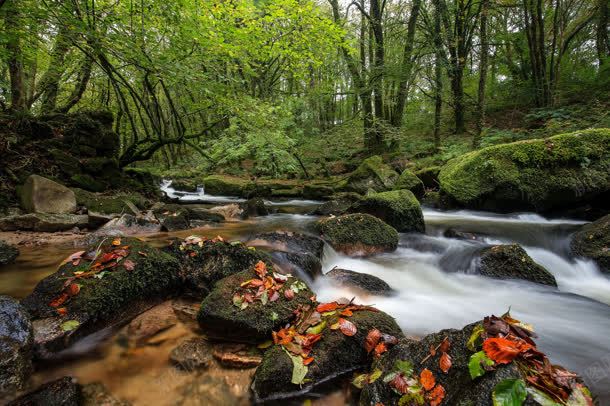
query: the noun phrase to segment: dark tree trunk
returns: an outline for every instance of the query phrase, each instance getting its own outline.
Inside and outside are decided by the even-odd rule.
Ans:
[[[482,0],[481,6],[480,27],[480,39],[481,43],[479,64],[480,64],[479,76],[478,97],[476,121],[476,129],[473,141],[473,147],[477,149],[480,145],[485,116],[485,94],[487,77],[489,44],[487,32],[488,6],[488,0]]]
[[[442,98],[443,85],[442,78],[442,69],[443,53],[441,33],[441,12],[439,2],[440,1],[436,0],[434,2],[434,35],[435,57],[435,93],[434,97],[435,101],[434,124],[434,145],[437,152],[440,148],[441,144],[441,136],[440,132],[441,128]]]
[[[11,101],[11,110],[20,111],[26,110],[27,101],[26,98],[24,65],[23,67],[23,55],[19,35],[21,24],[21,17],[18,5],[12,4],[8,4],[5,16],[5,32],[7,36],[6,50],[7,50],[9,74],[10,79]]]
[[[608,0],[598,0],[597,26],[596,29],[596,47],[600,66],[604,64],[607,58],[610,57],[610,43],[608,37],[608,21],[609,9]]]

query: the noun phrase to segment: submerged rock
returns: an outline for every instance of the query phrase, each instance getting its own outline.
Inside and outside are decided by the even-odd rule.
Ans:
[[[100,383],[93,383],[82,386],[83,401],[82,406],[130,406],[129,402],[118,399],[111,394],[104,384]]]
[[[601,271],[605,273],[610,273],[610,215],[606,215],[592,223],[584,225],[572,238],[571,245],[571,250],[575,255],[591,259],[597,263]]]
[[[265,216],[269,214],[269,210],[267,208],[263,199],[259,197],[250,199],[245,202],[241,203],[240,206],[242,209],[242,217],[244,218],[261,216]]]
[[[10,406],[25,406],[42,405],[65,406],[81,406],[84,400],[81,386],[71,377],[67,376],[44,384],[35,390],[20,397],[9,403]]]
[[[424,195],[424,185],[420,178],[408,169],[405,169],[401,174],[398,179],[394,185],[393,189],[399,190],[403,189],[411,191],[415,195],[419,197]]]
[[[174,326],[178,323],[178,319],[173,309],[171,301],[167,301],[154,307],[139,315],[129,323],[126,333],[126,338],[137,346],[143,346],[151,338],[159,333],[168,329]]]
[[[386,191],[392,189],[395,183],[399,177],[398,173],[387,164],[383,162],[382,156],[373,156],[364,160],[360,166],[349,176],[346,183],[343,188],[345,190],[364,194],[371,190],[377,192]]]
[[[14,262],[16,258],[17,258],[19,254],[19,250],[16,248],[1,240],[0,241],[0,266],[9,264]]]
[[[113,241],[107,239],[101,244],[94,244],[90,247],[91,253],[81,252],[75,254],[56,272],[39,282],[32,293],[22,300],[22,304],[32,316],[34,327],[37,356],[46,357],[67,347],[75,341],[88,335],[114,325],[119,325],[150,307],[156,300],[160,300],[175,292],[182,282],[179,264],[175,258],[136,239],[124,238]],[[99,247],[100,254],[95,253]]]
[[[425,232],[425,227],[422,210],[418,201],[411,191],[407,190],[396,190],[392,191],[370,194],[366,196],[359,202],[355,204],[350,208],[350,212],[355,213],[366,213],[381,219],[400,232]]]
[[[334,268],[325,274],[325,277],[331,279],[333,283],[345,288],[357,290],[366,294],[387,296],[396,293],[386,282],[379,278],[365,273],[361,273],[349,270],[337,268]]]
[[[328,242],[333,248],[348,255],[357,256],[366,256],[379,253],[392,251],[396,250],[398,243],[398,234],[396,230],[378,218],[367,214],[360,214],[358,213],[323,219],[317,222],[316,226],[321,234],[322,238]]]
[[[68,188],[58,183],[43,177],[36,175],[30,175],[27,179],[21,191],[21,202],[23,207],[27,212],[34,213],[40,213],[61,214],[72,213],[76,211],[76,199],[74,193]]]
[[[54,232],[70,230],[74,228],[86,228],[89,223],[88,215],[63,214],[31,213],[29,214],[11,216],[0,218],[0,230],[5,231],[15,231],[20,230],[27,231],[50,232]]]
[[[179,368],[188,371],[194,371],[208,366],[212,361],[212,349],[210,344],[206,339],[199,337],[195,337],[182,342],[179,346],[173,349],[170,354],[170,361]]]
[[[317,258],[321,259],[323,254],[324,242],[318,237],[305,234],[286,231],[276,231],[257,234],[247,245],[267,247],[272,250],[299,253],[310,253]]]
[[[592,129],[559,135],[545,139],[529,140],[494,146],[471,152],[449,161],[442,169],[439,175],[441,190],[462,206],[473,208],[508,211],[525,210],[545,211],[569,207],[579,204],[584,204],[610,192],[610,129]]]
[[[298,306],[310,303],[313,292],[299,279],[290,276],[285,283],[277,283],[275,297],[268,288],[257,298],[254,294],[246,293],[240,293],[243,283],[246,287],[248,282],[257,279],[257,275],[254,270],[249,269],[218,281],[208,296],[203,300],[198,316],[198,320],[203,330],[207,336],[237,342],[257,342],[269,337],[272,330],[276,329],[290,321],[294,317],[293,312]],[[265,278],[278,281],[276,277],[268,274]]]
[[[211,405],[234,406],[239,406],[244,403],[244,399],[234,394],[230,385],[225,380],[220,377],[213,376],[208,374],[201,374],[195,381],[184,386],[180,397],[176,399],[175,404],[181,406],[206,406]]]
[[[398,339],[404,336],[393,318],[383,312],[368,310],[353,311],[353,316],[346,317],[356,328],[355,335],[347,336],[338,329],[334,330],[329,329],[333,322],[331,319],[337,319],[336,315],[330,315],[328,321],[321,331],[321,339],[315,343],[309,355],[313,357],[313,361],[308,367],[301,385],[292,383],[293,369],[293,362],[288,354],[281,345],[275,345],[265,352],[262,363],[256,371],[252,387],[255,402],[264,402],[299,396],[325,382],[345,375],[370,364],[372,357],[365,349],[365,342],[368,332],[373,329],[377,329]]]
[[[226,367],[233,368],[246,369],[256,367],[260,364],[262,360],[261,351],[252,345],[240,343],[223,343],[215,346],[213,352],[213,357],[221,364]]]
[[[32,353],[33,339],[32,326],[27,311],[15,300],[6,296],[0,296],[0,403],[3,398],[11,396],[17,391],[23,389],[32,372]]]
[[[484,276],[505,279],[520,279],[542,284],[556,287],[557,283],[553,275],[544,268],[533,261],[522,247],[517,244],[511,244],[509,245],[497,245],[489,247],[483,249],[480,255],[480,263],[477,269],[480,274]]]
[[[349,199],[334,199],[326,202],[317,207],[311,214],[316,215],[328,216],[329,215],[340,215],[345,214],[352,205],[353,201]]]
[[[161,231],[174,231],[185,230],[191,228],[190,221],[190,212],[185,207],[175,204],[167,204],[162,207],[154,211],[154,215],[158,220],[161,226]]]

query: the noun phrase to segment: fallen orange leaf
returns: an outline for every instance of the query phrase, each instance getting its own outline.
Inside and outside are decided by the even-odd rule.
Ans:
[[[357,332],[357,328],[354,323],[346,319],[340,318],[339,317],[338,325],[339,323],[339,328],[342,333],[347,336],[354,336]]]
[[[490,359],[499,364],[507,364],[509,363],[520,354],[525,352],[534,347],[523,341],[519,341],[498,337],[494,338],[489,338],[484,341],[483,346],[483,350]]]
[[[381,338],[381,332],[377,329],[373,329],[368,332],[364,345],[366,351],[369,353],[376,347],[379,342]]]
[[[331,303],[320,304],[317,306],[316,311],[320,313],[322,313],[336,310],[338,306],[338,303],[334,302],[329,302]]]
[[[436,383],[435,378],[433,374],[429,369],[426,368],[421,371],[420,376],[420,382],[425,390],[429,391],[434,387]]]
[[[438,384],[431,392],[429,392],[427,396],[430,403],[430,406],[437,406],[441,404],[446,394],[444,387],[442,385]]]
[[[452,364],[452,360],[450,356],[445,352],[443,352],[439,360],[439,367],[444,373],[448,373],[448,370],[451,368]]]

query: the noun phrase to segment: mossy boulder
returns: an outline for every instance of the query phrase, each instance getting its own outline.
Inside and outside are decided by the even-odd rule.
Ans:
[[[243,202],[239,205],[242,209],[242,217],[246,218],[250,217],[265,216],[270,213],[268,208],[267,208],[263,199],[259,197],[255,197],[247,200],[246,202]]]
[[[105,238],[101,243],[94,243],[85,251],[93,254],[79,253],[78,258],[66,262],[55,272],[38,283],[32,293],[22,300],[22,304],[32,316],[34,325],[37,355],[44,357],[66,347],[76,340],[124,319],[129,319],[144,310],[156,301],[175,293],[182,283],[180,265],[177,259],[134,238],[123,238],[115,242],[110,238]],[[94,255],[99,246],[100,255]]]
[[[430,167],[423,168],[413,173],[421,180],[421,181],[426,189],[438,189],[439,185],[438,175],[439,175],[442,166],[432,166]]]
[[[340,287],[354,290],[360,293],[372,295],[390,296],[395,292],[386,282],[379,278],[372,275],[339,268],[334,268],[325,274],[325,278],[330,279],[332,283]]]
[[[247,248],[244,244],[237,242],[206,240],[202,239],[202,243],[189,243],[192,239],[187,238],[185,241],[175,240],[163,250],[178,260],[180,264],[182,277],[184,281],[184,289],[200,297],[208,293],[215,283],[224,278],[252,268],[258,261],[269,261],[268,255],[261,251]]]
[[[463,155],[448,162],[439,173],[439,180],[442,191],[464,207],[504,211],[519,210],[547,211],[553,209],[559,209],[589,202],[610,191],[610,129],[594,129],[554,136],[546,139],[529,140],[489,147]]]
[[[91,192],[102,192],[107,189],[107,185],[88,174],[81,173],[75,174],[70,178],[72,184],[77,187]]]
[[[0,219],[0,230],[5,231],[13,231],[20,230],[27,231],[50,232],[54,232],[70,230],[74,228],[86,228],[89,223],[88,215],[61,214],[29,213],[30,214],[7,216]]]
[[[352,336],[346,336],[339,330],[331,330],[330,327],[333,323],[332,318],[336,320],[337,316],[331,316],[323,317],[326,325],[321,332],[322,337],[313,347],[310,355],[315,360],[309,365],[302,385],[292,384],[293,363],[286,351],[280,345],[276,345],[265,352],[261,365],[257,368],[252,386],[255,402],[263,402],[301,396],[317,386],[332,379],[344,377],[355,370],[360,369],[370,364],[372,357],[365,349],[364,342],[369,331],[376,328],[385,334],[391,335],[399,339],[404,337],[399,327],[391,316],[379,311],[365,310],[357,310],[347,319],[356,326],[356,334]]]
[[[160,224],[162,231],[174,231],[185,230],[191,228],[190,219],[190,212],[183,206],[175,204],[167,204],[153,211],[153,212]]]
[[[345,185],[343,187],[344,190],[364,194],[371,190],[377,192],[389,190],[393,188],[395,183],[399,177],[398,173],[390,166],[383,162],[382,156],[373,156],[364,160],[356,170],[350,174]]]
[[[348,211],[358,213],[366,213],[381,219],[393,227],[400,232],[425,232],[425,227],[422,210],[418,201],[412,192],[408,190],[396,190],[392,191],[370,194],[366,196],[359,202],[353,205]]]
[[[19,254],[19,250],[16,248],[1,240],[0,241],[0,266],[9,264],[14,262],[16,258],[17,258]]]
[[[376,217],[366,214],[356,213],[323,219],[316,222],[316,227],[320,233],[323,239],[327,241],[333,248],[348,255],[357,256],[366,256],[378,253],[395,251],[398,244],[398,232],[392,227]]]
[[[206,193],[212,195],[245,197],[247,198],[261,196],[267,196],[271,194],[271,188],[264,185],[259,185],[254,182],[247,179],[225,175],[211,175],[203,179],[204,188]]]
[[[30,320],[30,316],[22,306],[15,300],[7,296],[0,296],[0,403],[4,399],[14,395],[15,392],[24,388],[32,372],[32,357],[33,337],[32,326]]]
[[[476,271],[484,276],[505,279],[520,279],[532,282],[556,287],[557,283],[553,275],[543,267],[534,262],[522,247],[517,244],[511,244],[509,245],[497,245],[484,248],[480,255],[480,261]]]
[[[303,185],[302,194],[303,198],[308,199],[321,199],[326,198],[334,193],[334,188],[332,184],[326,183],[320,183],[311,182]]]
[[[21,189],[21,200],[22,206],[28,213],[42,213],[59,214],[74,213],[76,210],[76,201],[74,193],[65,186],[46,178],[36,175],[30,175]]]
[[[582,227],[573,237],[571,243],[571,251],[576,255],[594,260],[598,265],[601,271],[605,273],[610,273],[610,214],[599,219]]]
[[[235,303],[234,296],[242,284],[257,277],[253,266],[252,268],[227,277],[217,282],[208,296],[203,301],[197,319],[207,336],[231,341],[244,342],[258,342],[270,337],[272,330],[277,330],[290,321],[294,316],[294,311],[301,305],[309,304],[314,293],[298,278],[291,277],[284,283],[278,291],[278,299],[273,301],[267,296],[264,302],[256,299],[245,308]],[[290,301],[284,292],[296,284],[299,288]],[[272,265],[267,267],[272,270]]]
[[[132,204],[139,209],[144,209],[147,204],[146,200],[140,193],[119,193],[111,195],[96,194],[79,188],[73,188],[72,190],[76,197],[76,201],[79,206],[84,206],[90,211],[103,214],[119,214],[123,213],[134,214],[130,208],[127,202]]]
[[[401,174],[398,179],[395,183],[393,187],[395,190],[405,189],[410,191],[417,196],[423,196],[424,192],[424,185],[420,178],[414,174],[411,170],[405,169]]]

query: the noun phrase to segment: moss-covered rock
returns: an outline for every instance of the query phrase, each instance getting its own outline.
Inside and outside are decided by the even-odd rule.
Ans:
[[[107,185],[88,174],[79,173],[73,175],[70,179],[72,184],[79,188],[92,192],[102,192],[107,189]]]
[[[188,178],[181,178],[172,180],[171,187],[177,191],[195,193],[193,192],[197,192],[198,188],[204,183],[199,179],[190,177]]]
[[[344,190],[364,194],[371,190],[378,192],[392,189],[399,176],[397,172],[384,162],[381,156],[373,156],[364,160],[360,166],[353,172],[349,176],[346,183],[343,187]]]
[[[263,252],[251,249],[238,242],[233,243],[225,241],[202,240],[201,244],[196,240],[187,238],[185,241],[175,240],[164,250],[177,259],[180,264],[182,277],[185,281],[184,289],[192,292],[201,297],[202,294],[207,294],[213,285],[218,281],[228,276],[250,269],[259,261],[268,261],[269,257]]]
[[[138,193],[132,193],[128,194],[124,193],[119,193],[111,195],[105,195],[93,193],[79,188],[73,188],[72,190],[76,197],[76,201],[79,206],[84,206],[90,211],[103,214],[115,214],[126,213],[133,214],[127,202],[131,203],[139,209],[144,209],[147,204],[146,199]]]
[[[325,277],[332,280],[330,281],[340,287],[351,289],[363,294],[387,296],[391,295],[396,292],[383,280],[375,276],[367,274],[339,268],[334,268],[325,274]]]
[[[167,204],[154,211],[154,215],[159,221],[162,231],[172,231],[185,230],[191,228],[190,219],[190,212],[183,206],[175,204]]]
[[[424,185],[420,178],[414,174],[411,170],[405,169],[401,174],[398,179],[395,183],[393,188],[397,190],[404,189],[411,191],[414,195],[418,196],[422,196],[424,193]]]
[[[597,263],[601,271],[606,273],[610,273],[610,215],[606,215],[592,223],[587,224],[581,228],[581,230],[574,234],[571,243],[571,247],[572,251],[575,255],[592,259]]]
[[[610,191],[610,129],[593,129],[554,136],[547,139],[530,140],[489,147],[463,155],[448,162],[442,169],[439,175],[441,190],[463,206],[473,208],[496,210],[515,210],[524,209],[542,211],[567,207],[587,202]]]
[[[520,279],[542,284],[553,286],[557,286],[556,280],[552,274],[532,260],[522,247],[517,244],[512,244],[508,245],[497,245],[485,248],[480,255],[480,262],[477,269],[480,274],[485,276],[504,279]]]
[[[326,198],[334,193],[334,186],[329,183],[319,183],[311,182],[303,185],[302,194],[303,198],[308,199],[322,199]]]
[[[249,197],[258,189],[255,183],[247,179],[225,175],[211,175],[203,179],[204,188],[206,193],[211,195],[230,196]]]
[[[316,227],[321,234],[322,238],[326,240],[333,248],[348,255],[359,256],[366,256],[378,253],[394,251],[397,247],[398,243],[398,232],[393,228],[381,220],[368,214],[355,213],[320,220],[316,223]]]
[[[60,214],[30,213],[30,214],[7,216],[0,219],[0,230],[5,231],[12,231],[21,230],[28,231],[51,232],[64,231],[76,228],[86,228],[89,223],[88,215]]]
[[[407,190],[396,190],[392,191],[370,194],[366,196],[359,202],[353,205],[348,211],[358,213],[366,213],[381,219],[393,227],[400,232],[425,232],[425,227],[422,210],[418,201],[411,191]]]
[[[265,202],[261,197],[252,198],[247,200],[246,202],[243,202],[239,205],[242,209],[242,217],[246,218],[250,217],[265,216],[269,214],[269,211],[265,204]]]
[[[313,293],[303,282],[296,278],[289,278],[278,290],[278,298],[274,301],[265,293],[266,297],[265,301],[255,300],[244,308],[235,303],[234,296],[244,283],[258,277],[253,268],[225,278],[216,283],[212,291],[203,301],[197,317],[199,323],[207,336],[233,341],[244,342],[257,342],[270,337],[272,330],[277,329],[289,322],[294,316],[294,311],[298,306],[310,303]],[[299,287],[297,293],[293,294],[293,298],[289,300],[284,292],[295,285]],[[269,265],[267,269],[273,269]]]
[[[436,189],[439,187],[439,183],[438,176],[441,170],[441,166],[432,166],[430,167],[423,168],[415,172],[415,174],[422,182],[425,188],[430,189]]]
[[[0,240],[0,266],[9,264],[14,262],[17,257],[18,257],[19,253],[18,249],[10,245],[2,240]]]
[[[262,363],[256,371],[252,387],[255,402],[262,402],[300,396],[319,385],[332,379],[343,377],[353,371],[364,367],[371,362],[372,356],[368,354],[364,347],[365,339],[369,331],[376,328],[385,334],[391,335],[397,338],[402,338],[403,334],[393,318],[383,312],[367,310],[357,310],[347,319],[356,326],[356,334],[352,336],[346,336],[339,330],[331,330],[330,327],[338,317],[333,315],[323,317],[327,325],[321,330],[322,337],[313,347],[309,355],[315,359],[309,366],[302,385],[292,384],[293,363],[286,351],[280,345],[276,345],[269,349],[264,355]]]
[[[58,271],[43,279],[35,288],[31,294],[22,300],[22,304],[33,317],[35,329],[35,338],[38,355],[44,357],[49,353],[61,350],[76,340],[106,327],[126,315],[133,317],[152,303],[177,291],[182,282],[178,260],[171,256],[136,239],[123,237],[115,246],[111,238],[106,238],[102,244],[92,244],[87,251],[95,253],[99,246],[100,254],[92,258],[81,252],[82,258],[69,261],[60,267]],[[71,321],[70,329],[66,327],[65,321]]]

